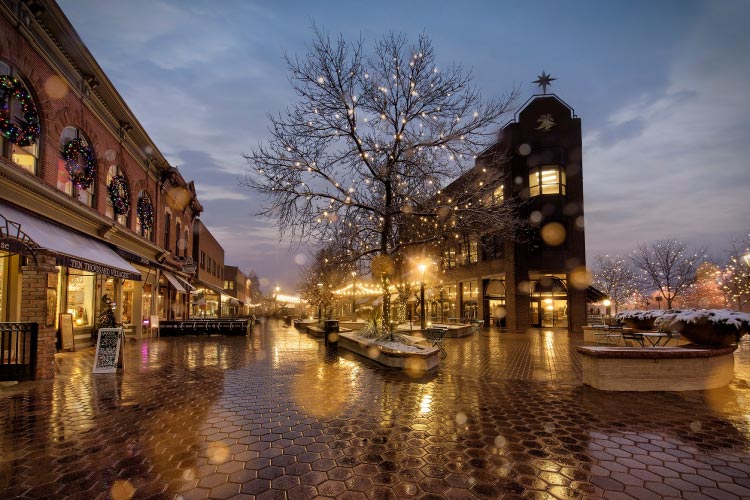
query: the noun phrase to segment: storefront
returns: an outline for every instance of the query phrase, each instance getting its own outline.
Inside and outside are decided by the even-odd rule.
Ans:
[[[230,296],[224,294],[222,290],[216,286],[200,281],[196,281],[194,290],[191,291],[191,317],[198,318],[215,318],[222,317],[222,295],[228,298],[229,300]]]
[[[37,316],[38,324],[57,327],[60,312],[72,314],[76,345],[88,345],[92,342],[98,316],[104,303],[112,303],[118,320],[131,319],[134,313],[135,291],[142,278],[141,273],[103,242],[53,223],[0,201],[0,226],[2,226],[0,252],[0,321],[20,321]],[[46,301],[41,311],[21,311],[25,292],[23,274],[37,267],[37,254],[54,256],[54,266],[46,271],[45,287]]]
[[[568,293],[565,281],[561,276],[550,275],[538,277],[532,286],[530,301],[530,312],[532,327],[543,328],[568,328]]]

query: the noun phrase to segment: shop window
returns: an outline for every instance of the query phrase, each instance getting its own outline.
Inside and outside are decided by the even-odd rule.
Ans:
[[[552,165],[550,166],[536,167],[529,170],[529,195],[532,197],[542,195],[566,195],[566,177],[564,168],[558,165]]]
[[[152,284],[150,283],[143,284],[142,299],[142,315],[143,321],[150,321],[151,314],[152,296]]]
[[[138,198],[136,225],[136,232],[151,242],[153,239],[153,205],[149,195],[144,191],[140,191]]]
[[[40,130],[38,108],[25,83],[17,76],[9,65],[0,61],[0,156],[10,158],[12,162],[32,174],[36,174],[39,156]]]
[[[83,275],[71,274],[68,277],[67,290],[67,302],[66,311],[73,315],[74,327],[83,327],[92,326],[95,320],[94,309],[94,301],[95,279],[95,275]]]
[[[72,152],[67,160],[58,154],[57,181],[57,188],[61,191],[89,206],[94,206],[96,168],[95,167],[95,156],[89,142],[80,130],[74,127],[65,127],[60,138],[60,151],[66,150],[66,145]]]
[[[121,312],[121,322],[125,324],[130,324],[133,320],[133,301],[135,285],[136,282],[129,280],[124,280],[122,288],[122,302],[120,310]]]
[[[113,219],[118,223],[126,227],[130,224],[128,220],[130,214],[129,203],[129,191],[127,179],[121,169],[116,165],[110,165],[107,170],[106,183],[108,190],[107,202],[105,209],[105,215]]]
[[[204,270],[206,269],[206,256],[205,252],[201,251],[200,252],[200,268]]]

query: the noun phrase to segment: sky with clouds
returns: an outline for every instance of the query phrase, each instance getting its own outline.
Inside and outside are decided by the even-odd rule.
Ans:
[[[77,31],[166,158],[188,179],[195,180],[199,198],[205,209],[202,219],[226,250],[226,264],[255,270],[269,288],[277,284],[288,290],[296,285],[298,269],[311,250],[281,241],[272,221],[257,219],[257,197],[241,184],[247,165],[242,155],[268,137],[266,114],[282,111],[294,98],[282,54],[304,55],[315,23],[331,33],[373,42],[389,31],[404,33],[411,39],[424,32],[432,39],[439,63],[458,62],[471,71],[484,96],[500,96],[516,85],[521,91],[520,105],[537,90],[531,82],[544,70],[558,78],[551,88],[581,116],[584,136],[584,176],[587,250],[589,257],[597,253],[624,254],[638,243],[673,237],[707,248],[718,258],[731,240],[750,233],[750,30],[750,12],[746,0],[682,0],[601,2],[596,0],[451,2],[410,0],[370,2],[263,0],[57,0]]]

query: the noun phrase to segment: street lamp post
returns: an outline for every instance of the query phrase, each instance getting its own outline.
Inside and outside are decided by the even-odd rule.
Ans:
[[[426,266],[423,262],[417,266],[420,272],[420,324],[421,330],[424,330],[426,326],[425,315],[424,290],[425,292],[424,274]]]
[[[610,306],[611,306],[611,302],[608,298],[603,301],[603,305],[605,306],[605,314],[607,318],[609,318],[611,313]]]
[[[357,275],[356,271],[352,271],[351,273],[353,281],[352,282],[352,321],[356,320],[355,314],[356,304],[356,275]]]

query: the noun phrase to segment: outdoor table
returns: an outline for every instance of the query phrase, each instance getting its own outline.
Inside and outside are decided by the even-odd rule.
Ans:
[[[644,339],[648,341],[652,347],[665,346],[671,339],[676,338],[677,335],[669,333],[653,332],[644,332],[640,334]]]

